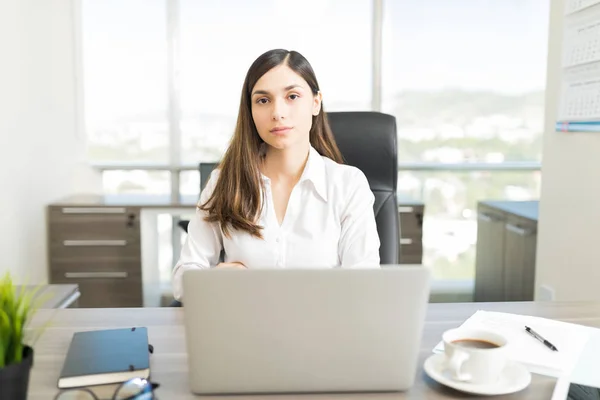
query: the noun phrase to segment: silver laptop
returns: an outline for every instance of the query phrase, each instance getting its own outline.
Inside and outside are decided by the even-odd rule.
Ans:
[[[185,328],[191,391],[198,394],[276,393],[382,391],[404,391],[414,384],[423,326],[429,295],[429,271],[421,266],[386,266],[374,269],[320,269],[188,270],[183,275]]]

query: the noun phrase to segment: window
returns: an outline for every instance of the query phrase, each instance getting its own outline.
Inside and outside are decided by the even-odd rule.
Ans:
[[[371,78],[372,4],[370,0],[357,0],[350,2],[339,0],[293,0],[225,1],[218,3],[207,1],[181,0],[180,12],[181,32],[181,49],[182,159],[184,163],[212,162],[218,160],[227,146],[235,126],[244,77],[252,62],[261,54],[273,48],[282,48],[298,51],[308,59],[316,73],[324,98],[323,103],[326,111],[343,110],[371,110]]]
[[[195,196],[199,198],[200,178],[199,171],[196,169],[192,171],[182,171],[180,174],[180,194],[184,196]]]
[[[130,170],[112,170],[103,172],[102,177],[104,192],[107,194],[157,194],[168,195],[170,192],[170,173],[166,171]]]
[[[544,99],[549,2],[537,0],[454,1],[430,0],[420,2],[387,0],[384,5],[382,80],[382,111],[395,115],[397,120],[399,164],[437,166],[442,169],[442,164],[459,164],[486,163],[502,165],[506,163],[539,162],[541,158],[544,117]],[[402,171],[399,175],[399,190],[404,196],[425,202],[423,237],[424,263],[432,268],[434,277],[441,279],[472,279],[474,275],[477,221],[475,204],[482,200],[522,200],[537,199],[539,195],[539,172],[523,171],[509,172]]]
[[[112,162],[125,163],[140,162],[167,163],[169,151],[168,100],[167,90],[166,5],[165,0],[101,0],[82,0],[82,51],[85,122],[88,138],[88,157],[93,162],[101,163]]]
[[[459,0],[395,1],[389,0],[385,4],[383,63],[383,111],[396,115],[399,135],[399,162],[463,163],[474,162],[501,163],[507,161],[540,161],[543,124],[549,1],[531,0],[503,0],[489,1]]]

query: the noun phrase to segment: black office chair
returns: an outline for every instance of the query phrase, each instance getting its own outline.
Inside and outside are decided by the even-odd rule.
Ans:
[[[198,169],[200,177],[200,185],[199,189],[201,191],[205,186],[209,178],[212,171],[219,163],[199,163]],[[188,226],[189,224],[189,220],[180,220],[177,225],[187,233]],[[170,307],[181,307],[182,303],[176,300],[173,300],[170,305]]]
[[[200,185],[199,189],[201,191],[205,186],[209,178],[211,173],[218,163],[199,163],[198,169],[200,177]],[[189,224],[189,220],[181,220],[178,222],[178,226],[187,233],[188,226]]]
[[[345,163],[357,167],[364,173],[375,196],[374,209],[378,233],[380,238],[380,264],[399,264],[399,248],[400,231],[397,201],[397,134],[395,117],[390,115],[377,112],[329,112],[328,117],[330,126]]]

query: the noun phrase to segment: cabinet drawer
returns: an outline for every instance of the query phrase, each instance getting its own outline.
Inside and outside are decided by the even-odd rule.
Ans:
[[[77,242],[71,241],[52,242],[49,244],[50,256],[50,260],[76,259],[91,260],[98,258],[97,257],[118,259],[125,258],[141,258],[141,246],[139,242],[135,243],[130,243],[122,240],[118,241],[78,241]]]
[[[516,216],[510,215],[507,219],[505,225],[505,238],[504,261],[503,278],[504,276],[504,301],[529,301],[533,300],[535,283],[535,266],[537,234],[537,225],[532,221]]]
[[[122,213],[113,214],[107,213],[64,213],[63,210],[68,209],[89,211],[89,208],[51,208],[49,212],[49,232],[50,240],[55,241],[74,239],[127,239],[130,241],[139,241],[140,224],[139,219],[139,213],[130,211],[125,208],[118,208],[124,212]],[[99,208],[99,210],[112,210],[108,208]]]
[[[478,204],[477,213],[477,238],[475,260],[475,272],[474,301],[481,302],[503,301],[504,291],[503,265],[504,261],[504,226],[507,215],[503,212],[482,204]]]
[[[409,236],[407,235],[403,235],[400,239],[400,245],[404,247],[407,246],[417,246],[422,247],[422,237],[419,235],[413,235]]]
[[[129,259],[123,258],[119,259],[109,258],[95,258],[93,259],[67,259],[58,261],[54,260],[50,262],[50,274],[52,278],[60,279],[63,278],[75,278],[78,276],[86,276],[80,274],[93,274],[97,277],[104,275],[106,277],[119,277],[141,279],[141,263],[139,259]]]
[[[414,251],[417,251],[422,252],[422,237],[419,235],[413,235],[409,236],[403,234],[401,238],[400,239],[400,245],[402,249],[402,251],[406,251],[410,249],[414,249]]]
[[[421,255],[423,252],[422,246],[417,244],[413,244],[415,245],[401,245],[401,249],[400,251],[402,256],[415,255]]]
[[[63,207],[51,206],[48,211],[50,220],[77,221],[83,219],[108,220],[125,222],[131,218],[138,219],[139,212],[139,208],[135,207],[112,207],[76,206],[72,207],[66,206]]]
[[[143,304],[142,283],[141,279],[125,278],[104,278],[100,277],[90,278],[68,278],[64,277],[59,279],[53,279],[51,283],[74,283],[78,284],[81,295],[78,300],[78,308],[100,308],[123,307],[141,307]]]
[[[422,254],[403,254],[402,256],[401,254],[400,264],[421,264],[422,262]]]
[[[92,220],[73,221],[66,222],[64,221],[51,221],[49,227],[49,238],[51,242],[56,242],[80,240],[125,240],[130,243],[140,243],[140,235],[139,222],[134,222],[130,225],[124,222]]]
[[[422,230],[423,218],[423,206],[414,206],[400,205],[398,208],[400,224],[400,231],[402,236],[419,234]]]
[[[479,204],[477,211],[477,215],[478,223],[487,223],[502,222],[506,220],[507,216],[504,212]]]
[[[509,215],[506,219],[505,224],[505,228],[508,233],[523,237],[534,235],[537,233],[537,223],[533,221],[513,215]]]
[[[403,237],[401,237],[400,242],[400,251],[399,258],[401,264],[421,264],[423,249],[422,244],[422,240],[421,236],[414,236],[416,235],[406,237],[403,232]]]

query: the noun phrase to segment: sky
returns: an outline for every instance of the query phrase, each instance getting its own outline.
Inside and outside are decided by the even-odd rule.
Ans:
[[[180,0],[179,87],[184,112],[201,112],[222,115],[236,114],[244,75],[253,60],[269,48],[285,48],[300,51],[312,64],[324,95],[324,103],[368,105],[371,100],[372,0],[223,0],[218,2],[205,0]],[[388,0],[384,2],[383,85],[384,103],[403,90],[439,90],[450,88],[515,94],[544,89],[545,80],[549,8],[549,0]],[[166,0],[83,0],[82,38],[86,113],[90,121],[114,115],[167,110],[167,23]]]

